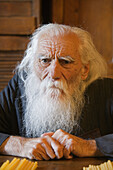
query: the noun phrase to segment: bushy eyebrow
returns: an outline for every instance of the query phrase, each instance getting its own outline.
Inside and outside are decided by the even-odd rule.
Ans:
[[[73,62],[75,61],[72,57],[68,56],[62,56],[57,58],[61,59]]]
[[[65,60],[73,62],[75,61],[72,57],[68,56],[59,56],[58,59],[61,60]],[[38,57],[40,59],[46,58],[51,59],[52,58],[49,54],[48,56],[43,54],[39,54]]]
[[[39,54],[37,57],[40,59],[45,58],[51,58],[51,56],[48,56],[43,54]]]

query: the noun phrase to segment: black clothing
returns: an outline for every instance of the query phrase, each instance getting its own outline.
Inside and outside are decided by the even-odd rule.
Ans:
[[[100,151],[104,153],[104,155],[113,157],[113,80],[108,78],[103,78],[105,79],[99,79],[95,81],[90,85],[88,87],[85,92],[85,98],[86,102],[81,116],[80,123],[80,129],[77,133],[75,128],[72,134],[75,134],[84,138],[95,138],[97,145],[100,150]],[[18,74],[15,74],[13,78],[9,81],[8,85],[0,94],[0,144],[9,136],[11,135],[16,136],[22,136],[22,116],[23,116],[25,112],[26,102],[25,97],[22,97],[24,93],[24,88],[23,81],[19,78]]]

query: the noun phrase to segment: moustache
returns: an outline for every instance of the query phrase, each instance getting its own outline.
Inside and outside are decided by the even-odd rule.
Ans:
[[[58,80],[54,81],[50,79],[48,79],[50,80],[46,79],[42,81],[40,85],[40,90],[44,93],[49,90],[52,91],[50,90],[55,91],[55,90],[65,93],[67,93],[68,89],[69,89],[66,81],[64,80]]]

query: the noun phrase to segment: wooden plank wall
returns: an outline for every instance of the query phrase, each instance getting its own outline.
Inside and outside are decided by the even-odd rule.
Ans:
[[[77,26],[83,28],[89,32],[91,33],[95,46],[105,59],[108,64],[108,77],[113,77],[113,30],[112,19],[113,21],[113,0],[52,0],[52,21],[57,23],[70,25],[73,26]]]
[[[80,0],[79,9],[79,25],[84,28],[90,32],[94,41],[94,43],[101,54],[108,64],[108,77],[113,77],[113,24],[112,26],[113,18],[113,0]]]
[[[21,60],[25,49],[29,40],[29,37],[36,27],[40,26],[41,14],[41,0],[0,0],[0,91],[5,87],[10,79],[13,75],[12,71],[17,64],[17,62]],[[81,27],[85,29],[91,33],[95,44],[98,50],[103,56],[107,62],[109,67],[108,72],[108,77],[113,77],[113,32],[112,34],[113,29],[112,25],[113,15],[113,0],[56,0],[51,0],[52,6],[51,13],[52,18],[52,22],[55,22],[68,25]]]
[[[78,16],[79,4],[79,0],[52,0],[52,22],[55,23],[55,22],[57,23],[69,25],[73,26],[78,25],[78,20],[79,14]]]
[[[38,25],[40,21],[40,0],[0,0],[0,91],[7,85],[8,81],[12,78],[13,74],[13,71],[18,62],[22,59],[24,51],[26,48],[29,41],[29,37],[34,30]]]

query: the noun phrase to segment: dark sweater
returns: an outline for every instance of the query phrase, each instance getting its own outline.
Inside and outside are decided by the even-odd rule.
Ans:
[[[85,92],[85,105],[83,110],[82,113],[80,121],[80,129],[77,133],[75,128],[72,134],[75,134],[84,138],[94,138],[100,151],[104,153],[104,155],[113,157],[113,79],[105,78],[103,79],[99,79],[95,81],[90,85],[88,87]],[[16,136],[22,136],[22,116],[23,116],[25,112],[26,102],[25,97],[21,97],[24,93],[24,86],[22,81],[16,73],[13,78],[9,81],[8,85],[0,94],[0,144],[2,144],[5,139],[9,136],[11,135]]]

